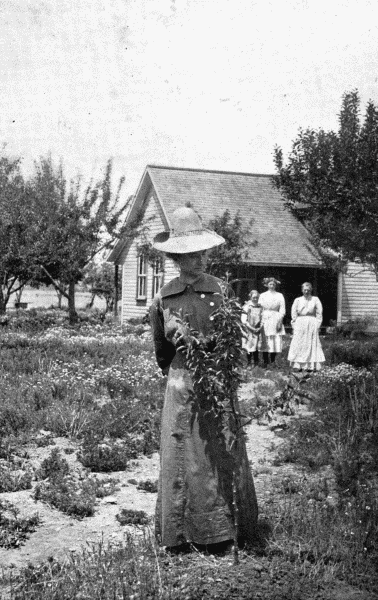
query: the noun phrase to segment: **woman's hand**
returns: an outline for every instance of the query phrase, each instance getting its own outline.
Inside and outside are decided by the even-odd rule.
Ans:
[[[282,328],[283,319],[281,318],[280,317],[277,321],[276,328],[278,333],[279,332]]]

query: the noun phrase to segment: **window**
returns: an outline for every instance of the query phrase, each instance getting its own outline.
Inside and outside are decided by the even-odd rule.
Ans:
[[[147,258],[143,255],[139,255],[138,260],[137,283],[137,299],[142,299],[142,300],[146,299],[147,295]]]
[[[154,297],[159,290],[162,284],[162,275],[163,267],[162,260],[163,259],[159,258],[153,262],[152,267],[152,298]]]

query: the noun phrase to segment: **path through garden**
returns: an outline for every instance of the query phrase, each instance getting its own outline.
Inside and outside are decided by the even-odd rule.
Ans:
[[[121,526],[116,517],[122,508],[126,508],[145,511],[151,518],[152,524],[156,498],[156,494],[137,489],[136,482],[149,480],[154,481],[158,478],[159,458],[157,452],[150,457],[142,457],[132,463],[127,471],[105,474],[119,480],[117,488],[112,495],[99,500],[94,516],[79,520],[68,516],[57,510],[41,502],[33,500],[30,490],[0,494],[0,500],[8,500],[20,510],[20,516],[38,512],[42,521],[35,531],[24,544],[15,549],[0,548],[0,564],[3,570],[3,574],[14,575],[21,569],[29,564],[40,564],[52,557],[63,560],[72,553],[79,552],[83,546],[101,541],[114,543],[123,541],[126,529],[131,530],[138,534],[141,530],[132,526]],[[283,415],[276,417],[274,421],[252,422],[246,427],[248,455],[252,465],[258,499],[260,503],[271,494],[273,502],[275,491],[274,480],[286,476],[292,477],[299,474],[299,467],[292,465],[275,465],[274,460],[282,440],[280,433],[285,429],[288,420],[306,414],[306,405],[300,405],[293,416]],[[275,382],[271,379],[261,379],[255,380],[253,378],[241,386],[240,396],[245,402],[252,401],[257,385],[264,387],[267,395],[276,393]],[[73,442],[65,438],[54,438],[55,446],[63,451],[69,449],[64,455],[74,469],[78,466],[74,452],[70,453],[70,449],[76,448]],[[48,447],[29,449],[30,460],[36,468],[50,454],[52,447]],[[0,598],[5,599],[9,597],[9,588],[6,584],[0,591]],[[353,598],[362,600],[363,596],[346,594],[343,598]]]
[[[68,516],[56,509],[33,499],[30,490],[4,493],[0,494],[0,499],[12,502],[20,511],[20,516],[38,512],[42,520],[41,524],[23,545],[15,549],[0,548],[0,565],[4,568],[21,568],[29,562],[40,563],[52,556],[63,556],[71,552],[78,551],[82,545],[100,540],[113,540],[122,539],[125,528],[114,518],[121,508],[132,508],[145,511],[152,518],[156,499],[156,494],[138,490],[136,484],[129,481],[157,480],[159,468],[159,458],[156,452],[150,457],[142,457],[130,464],[130,470],[105,474],[119,480],[117,485],[118,491],[100,500],[94,515],[80,520]],[[247,441],[248,453],[254,470],[258,496],[266,492],[272,472],[272,462],[280,439],[268,424],[260,425],[254,420],[247,428]],[[63,451],[71,448],[76,449],[74,443],[66,438],[54,438],[55,445],[38,448],[28,448],[31,463],[36,469],[51,452],[52,448],[59,447],[67,461],[75,468],[77,464],[75,453],[67,454]],[[248,397],[253,395],[253,382],[243,384],[241,394],[248,402]],[[271,386],[272,382],[267,379],[267,385]]]

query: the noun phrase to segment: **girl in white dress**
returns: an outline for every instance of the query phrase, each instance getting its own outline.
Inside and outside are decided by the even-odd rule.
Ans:
[[[242,323],[244,326],[245,330],[242,341],[242,347],[247,353],[247,359],[248,365],[250,365],[253,357],[253,362],[254,366],[258,366],[258,342],[261,329],[261,324],[262,308],[259,302],[259,294],[257,290],[252,290],[249,295],[249,300],[244,304],[241,319]]]
[[[293,369],[298,371],[305,370],[309,372],[319,370],[325,359],[319,336],[319,331],[322,321],[322,305],[318,297],[312,295],[312,287],[311,283],[305,282],[302,286],[302,297],[296,298],[293,304],[291,313],[292,317],[293,336],[289,350],[288,359]]]
[[[284,295],[276,291],[276,286],[281,283],[273,277],[268,277],[263,280],[264,286],[269,289],[260,295],[259,301],[263,309],[262,316],[262,327],[259,345],[259,349],[263,354],[264,369],[270,363],[274,364],[277,353],[282,353],[282,336],[286,333],[282,322],[286,312]]]

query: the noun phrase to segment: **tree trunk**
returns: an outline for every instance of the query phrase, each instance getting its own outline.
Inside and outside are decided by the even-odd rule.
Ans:
[[[21,302],[22,293],[23,291],[23,287],[21,287],[15,294],[16,298],[16,302],[19,303]]]
[[[68,297],[69,324],[73,325],[77,323],[78,317],[75,307],[75,281],[71,280],[69,284]]]
[[[62,303],[63,295],[60,291],[55,288],[56,294],[57,294],[58,304],[58,309],[60,310],[62,307]]]
[[[6,307],[7,303],[5,298],[4,295],[2,287],[0,285],[0,314],[5,314],[6,310]]]

